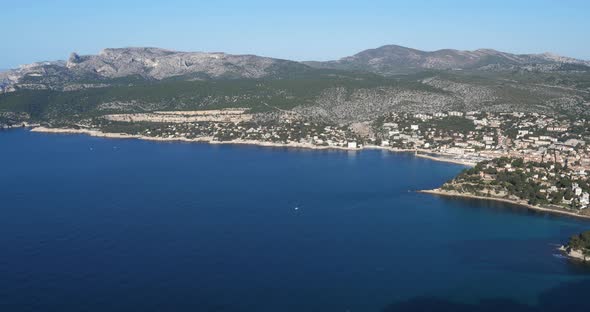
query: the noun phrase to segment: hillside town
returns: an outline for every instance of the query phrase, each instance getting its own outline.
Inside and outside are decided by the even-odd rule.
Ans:
[[[340,125],[319,120],[307,119],[292,113],[286,112],[272,118],[262,118],[263,114],[252,114],[244,109],[223,109],[204,111],[175,111],[131,114],[107,115],[68,124],[51,124],[47,127],[62,127],[98,130],[109,133],[123,133],[163,139],[203,139],[222,142],[240,141],[265,142],[288,145],[297,144],[312,147],[358,149],[366,147],[387,149],[397,151],[413,151],[420,155],[428,155],[448,160],[472,164],[501,157],[522,158],[526,162],[551,162],[576,170],[590,170],[590,129],[587,119],[545,115],[536,113],[505,113],[449,111],[429,114],[423,113],[389,113],[369,122]],[[5,128],[23,123],[4,123]]]
[[[590,172],[590,134],[587,121],[583,119],[574,120],[564,117],[556,117],[539,114],[509,113],[448,112],[433,114],[392,114],[380,120],[383,136],[380,144],[424,151],[444,155],[450,155],[458,159],[477,160],[477,164],[444,185],[436,192],[462,196],[474,196],[507,200],[516,203],[557,210],[573,211],[585,215],[590,213],[586,210],[590,204],[590,188],[588,176]]]
[[[541,162],[531,161],[525,162],[523,158],[516,158],[503,157],[479,163],[474,167],[466,170],[455,178],[442,186],[439,191],[451,194],[468,195],[509,200],[518,203],[559,210],[567,210],[587,214],[587,209],[590,204],[590,180],[586,170],[574,168],[551,161]]]
[[[441,190],[459,193],[507,199],[532,205],[543,205],[552,209],[585,210],[590,204],[590,184],[587,177],[590,172],[590,133],[587,120],[544,115],[536,113],[502,113],[449,111],[431,114],[419,113],[389,113],[372,122],[348,125],[335,125],[324,122],[305,120],[292,115],[284,116],[278,121],[262,121],[249,115],[246,119],[232,115],[233,122],[222,122],[209,114],[206,121],[194,122],[171,122],[165,119],[158,122],[148,122],[130,117],[116,119],[111,117],[101,119],[93,126],[108,132],[122,132],[163,139],[185,138],[190,139],[206,138],[213,142],[268,142],[289,146],[354,149],[369,148],[378,148],[396,151],[412,151],[421,156],[428,156],[436,159],[474,165],[470,170],[445,185]],[[173,120],[183,120],[181,114],[175,112]],[[246,114],[245,110],[236,112]]]
[[[347,125],[337,125],[320,121],[308,120],[289,114],[280,118],[264,120],[234,108],[230,119],[222,110],[196,116],[194,112],[187,114],[177,112],[157,113],[157,119],[144,114],[108,115],[102,118],[97,118],[83,127],[96,128],[108,132],[122,132],[166,139],[207,137],[214,141],[226,141],[245,140],[288,144],[295,143],[313,146],[357,149],[367,147],[409,151],[472,163],[502,157],[523,158],[525,162],[552,162],[577,170],[590,170],[590,133],[587,120],[543,115],[535,113],[515,113],[463,112],[453,111],[430,114],[418,113],[390,113],[370,122]]]
[[[532,113],[508,113],[452,112],[429,114],[391,114],[378,120],[378,129],[380,129],[380,145],[436,153],[469,160],[488,160],[501,157],[509,157],[522,158],[526,161],[538,162],[551,161],[574,168],[586,170],[590,168],[590,148],[587,143],[590,142],[590,133],[587,120],[583,119],[572,120],[565,117],[555,117]]]

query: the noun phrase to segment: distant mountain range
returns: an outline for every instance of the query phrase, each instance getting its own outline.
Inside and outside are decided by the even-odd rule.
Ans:
[[[281,78],[311,71],[314,68],[369,72],[387,76],[391,75],[413,73],[425,70],[471,70],[494,71],[510,70],[551,71],[590,71],[590,61],[580,60],[548,53],[538,54],[512,54],[489,49],[466,51],[447,49],[429,52],[393,45],[388,45],[379,48],[366,50],[354,55],[334,61],[319,62],[315,61],[299,62],[249,55],[234,55],[222,53],[188,52],[181,52],[155,48],[133,48],[105,49],[97,55],[79,55],[73,52],[67,61],[43,62],[29,64],[0,74],[0,82],[6,87],[24,82],[23,87],[51,88],[52,83],[58,85],[68,82],[137,76],[147,79],[159,80],[174,77],[185,79],[200,79]]]
[[[124,48],[122,49],[105,49],[97,55],[81,56],[73,53],[65,65],[68,70],[81,74],[95,74],[105,77],[114,78],[135,75],[157,79],[162,79],[177,76],[188,76],[195,75],[200,78],[260,78],[278,75],[299,70],[305,70],[306,66],[293,61],[282,60],[252,55],[234,55],[222,53],[180,52],[154,48]]]
[[[514,54],[488,49],[480,49],[473,51],[466,51],[446,49],[429,52],[393,45],[387,45],[379,48],[366,50],[356,54],[336,61],[318,62],[313,61],[304,63],[313,67],[324,68],[367,71],[387,75],[435,69],[440,70],[463,70],[467,69],[490,70],[505,70],[524,69],[549,71],[566,70],[590,70],[590,62],[548,53],[538,54]]]
[[[136,76],[146,79],[154,79],[159,80],[174,77],[188,80],[193,79],[231,79],[246,78],[255,79],[269,77],[280,77],[311,69],[307,66],[297,62],[250,55],[232,55],[223,53],[181,52],[155,48],[121,48],[119,49],[104,49],[97,55],[87,55],[81,56],[73,52],[67,61],[41,62],[24,65],[17,69],[12,70],[0,74],[0,83],[4,84],[5,91],[9,91],[20,84],[20,88],[45,88],[54,89],[70,82],[92,81]]]
[[[298,62],[251,55],[234,55],[223,53],[181,52],[155,48],[133,48],[105,49],[97,55],[79,55],[73,52],[68,60],[28,64],[15,69],[0,73],[0,113],[24,113],[36,120],[49,120],[90,118],[108,113],[243,107],[258,112],[293,110],[304,116],[338,123],[371,120],[385,113],[395,111],[431,112],[449,110],[462,110],[556,112],[568,114],[588,114],[590,106],[590,62],[551,54],[513,54],[487,49],[464,51],[447,49],[429,52],[391,45],[366,50],[352,56],[333,61],[321,62]]]

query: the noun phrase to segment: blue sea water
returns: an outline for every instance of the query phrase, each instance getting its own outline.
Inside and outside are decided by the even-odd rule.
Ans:
[[[560,257],[554,248],[571,235],[590,228],[590,221],[533,212],[511,205],[475,200],[451,199],[413,192],[438,186],[461,171],[464,167],[383,151],[343,152],[243,146],[152,142],[137,140],[115,140],[76,135],[39,134],[23,130],[0,131],[0,311],[560,311],[564,308],[589,308],[586,295],[590,290],[590,268]]]

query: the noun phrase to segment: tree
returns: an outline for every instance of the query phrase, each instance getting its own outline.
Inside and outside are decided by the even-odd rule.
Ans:
[[[518,159],[514,159],[511,164],[513,166],[511,167],[519,168],[523,168],[524,166],[524,160],[521,158],[516,158]]]

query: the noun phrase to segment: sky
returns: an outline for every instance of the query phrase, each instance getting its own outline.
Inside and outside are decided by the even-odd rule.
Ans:
[[[70,53],[95,54],[104,48],[139,46],[149,46],[186,51],[225,52],[235,54],[251,54],[296,60],[330,60],[352,55],[363,50],[389,44],[395,44],[428,51],[445,48],[466,49],[490,48],[513,53],[534,53],[551,52],[567,56],[590,60],[590,17],[590,0],[414,0],[410,1],[384,0],[373,1],[317,0],[280,1],[256,0],[192,0],[138,0],[0,0],[0,24],[3,31],[0,40],[0,68],[11,68],[36,61],[67,59]]]

